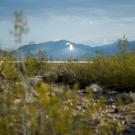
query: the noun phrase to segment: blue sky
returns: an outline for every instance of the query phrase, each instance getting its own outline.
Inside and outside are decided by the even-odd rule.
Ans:
[[[13,37],[8,32],[12,30],[14,21],[13,12],[19,10],[23,10],[27,17],[28,25],[30,30],[28,34],[24,38],[23,44],[26,44],[32,41],[36,43],[44,42],[52,40],[59,40],[63,39],[68,40],[75,42],[83,43],[88,44],[92,46],[111,43],[122,37],[123,34],[126,34],[130,41],[135,39],[135,0],[0,0],[0,32],[0,43],[2,48],[8,48],[12,49],[18,47],[14,44]]]

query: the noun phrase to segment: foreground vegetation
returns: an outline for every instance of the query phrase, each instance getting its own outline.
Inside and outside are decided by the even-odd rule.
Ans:
[[[0,100],[1,98],[0,105],[1,110],[0,113],[0,133],[3,135],[43,135],[47,134],[54,135],[69,135],[74,134],[72,135],[94,134],[98,133],[100,130],[100,134],[112,134],[115,132],[121,132],[124,130],[124,126],[120,123],[114,118],[110,120],[105,118],[103,114],[107,112],[107,108],[105,104],[104,98],[100,98],[96,104],[94,101],[91,92],[84,98],[77,97],[76,89],[69,91],[65,89],[62,93],[56,93],[52,88],[47,88],[46,84],[42,82],[35,86],[29,83],[29,81],[27,77],[21,75],[13,65],[7,65],[7,63],[3,63],[4,69],[8,69],[5,67],[7,66],[11,67],[7,71],[3,73],[5,78],[3,79],[1,75],[1,89]],[[94,125],[98,127],[95,129]]]
[[[98,57],[94,61],[94,63],[81,64],[77,63],[58,64],[50,64],[46,62],[44,63],[36,59],[30,55],[25,63],[16,63],[8,62],[14,60],[7,55],[2,58],[4,58],[0,65],[0,109],[1,107],[0,116],[0,133],[3,135],[85,135],[94,135],[98,134],[103,135],[119,134],[124,133],[127,127],[124,120],[118,119],[121,115],[117,112],[122,112],[123,108],[125,109],[124,111],[130,114],[131,109],[134,109],[134,101],[129,102],[125,102],[126,98],[122,96],[119,96],[118,100],[114,101],[114,103],[110,105],[107,104],[106,98],[102,95],[95,99],[94,94],[91,88],[87,88],[87,94],[83,97],[78,95],[78,93],[81,89],[91,85],[93,83],[99,84],[103,87],[103,91],[108,89],[111,90],[115,90],[119,92],[130,91],[134,91],[135,65],[134,53],[126,53],[119,56],[113,56],[108,58],[104,57]],[[56,90],[51,86],[55,83],[64,84],[62,91]],[[133,107],[130,109],[124,105],[130,104]],[[33,78],[41,79],[35,82],[31,79]],[[47,83],[51,84],[48,87]]]

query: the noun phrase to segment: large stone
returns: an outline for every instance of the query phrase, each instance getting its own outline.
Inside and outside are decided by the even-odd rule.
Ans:
[[[96,84],[93,84],[88,87],[86,87],[86,89],[87,91],[92,90],[93,93],[103,93],[103,91],[102,87]]]
[[[93,84],[88,87],[86,87],[86,91],[89,91],[87,92],[92,91],[93,93],[95,98],[98,98],[103,95],[103,91],[102,87],[96,84]]]

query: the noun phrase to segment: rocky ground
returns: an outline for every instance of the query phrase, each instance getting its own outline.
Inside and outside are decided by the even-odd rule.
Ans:
[[[106,108],[105,112],[99,116],[103,119],[112,119],[112,118],[116,119],[121,123],[124,125],[125,129],[123,133],[123,135],[135,135],[135,93],[118,93],[117,91],[103,90],[101,87],[96,84],[93,84],[91,85],[85,89],[81,90],[78,90],[78,92],[77,96],[79,96],[83,98],[88,94],[89,90],[92,90],[94,96],[95,102],[102,96],[105,98],[107,110]],[[67,86],[60,85],[56,84],[47,84],[48,86],[49,87],[56,91],[61,93],[63,90],[64,89],[69,89],[67,90],[71,89]],[[97,121],[90,122],[92,121],[87,121],[88,124],[94,128],[97,126],[98,126],[98,119]],[[118,135],[120,134],[116,133],[114,134]],[[37,80],[40,81],[40,80],[41,79]]]
[[[101,96],[105,97],[106,103],[108,109],[107,109],[108,111],[104,113],[102,117],[109,118],[107,119],[114,118],[115,118],[121,122],[125,127],[125,132],[124,130],[123,135],[135,135],[135,93],[119,93],[116,91],[104,90],[99,86],[95,84],[87,88],[85,88],[87,89],[79,92],[80,96],[84,97],[87,93],[89,89],[93,90],[94,96],[96,101],[97,100],[98,100],[100,96]]]
[[[104,97],[106,101],[107,109],[101,117],[106,119],[110,119],[114,118],[118,120],[118,121],[124,125],[125,129],[125,132],[124,130],[123,135],[135,135],[135,94],[133,93],[119,93],[116,91],[111,91],[107,90],[105,91],[99,86],[95,84],[90,86],[90,89],[93,90],[93,94],[94,94],[95,101],[99,99],[99,97],[103,96]],[[78,95],[82,97],[82,98],[86,96],[88,92],[89,88],[84,89],[86,90],[80,90],[78,93]],[[51,87],[57,91],[62,91],[63,87],[63,86],[54,85]],[[96,127],[98,124],[97,120],[95,123],[91,123],[90,121],[90,125],[92,125]]]

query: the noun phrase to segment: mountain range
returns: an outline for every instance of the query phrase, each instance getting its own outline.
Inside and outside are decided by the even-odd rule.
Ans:
[[[96,57],[97,54],[100,53],[101,53],[106,56],[111,55],[117,55],[119,50],[118,51],[117,43],[118,45],[118,41],[115,42],[111,44],[105,45],[103,45],[92,47],[89,45],[74,43],[70,41],[64,40],[62,40],[58,41],[53,41],[37,44],[31,44],[25,45],[17,49],[10,52],[18,58],[19,57],[19,53],[22,52],[24,59],[29,53],[33,53],[31,54],[36,55],[39,50],[42,50],[46,52],[48,56],[49,60],[69,60],[72,56],[72,59],[83,60],[88,60],[88,59]],[[128,46],[127,50],[129,51],[133,51],[131,50],[135,49],[135,41],[130,41],[128,42]],[[73,49],[74,50],[70,51],[69,46],[68,44],[72,45]]]

